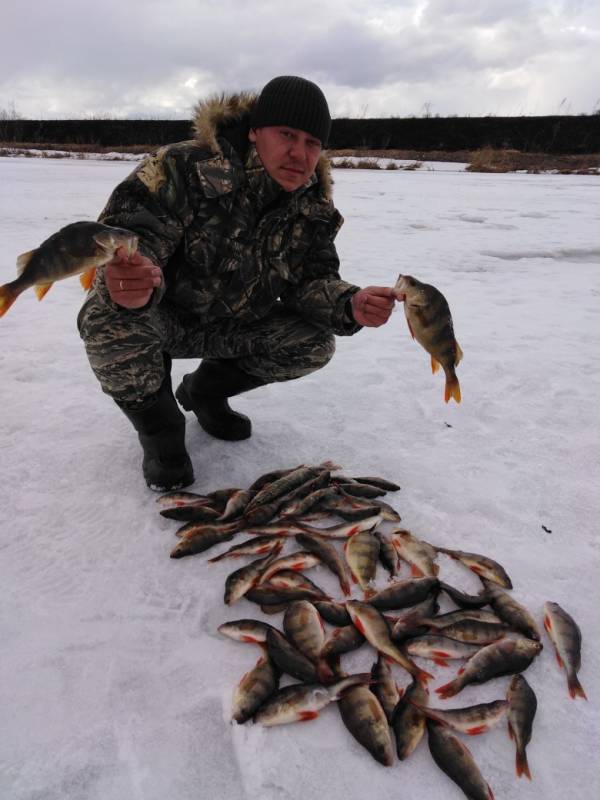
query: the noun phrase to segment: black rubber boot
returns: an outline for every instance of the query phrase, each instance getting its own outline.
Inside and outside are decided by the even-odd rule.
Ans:
[[[176,390],[176,398],[185,410],[194,412],[202,428],[208,433],[216,438],[231,441],[242,440],[251,437],[251,421],[247,416],[232,410],[227,402],[228,398],[264,385],[266,381],[243,372],[233,361],[214,359],[203,359],[197,370],[184,376],[182,382]]]
[[[156,491],[170,491],[188,486],[194,482],[193,466],[185,447],[185,419],[176,402],[172,392],[170,374],[167,375],[156,397],[148,406],[133,410],[119,406],[132,423],[137,432],[143,451],[143,474],[149,488]]]

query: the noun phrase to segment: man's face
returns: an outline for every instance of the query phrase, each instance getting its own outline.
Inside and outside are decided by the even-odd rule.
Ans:
[[[299,188],[307,182],[314,172],[321,153],[321,144],[320,140],[303,131],[285,126],[268,126],[251,130],[249,134],[250,141],[255,143],[258,154],[268,174],[287,192],[291,192]]]

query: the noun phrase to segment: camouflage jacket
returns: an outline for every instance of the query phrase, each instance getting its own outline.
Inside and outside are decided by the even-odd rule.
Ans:
[[[196,316],[202,325],[230,317],[252,321],[263,318],[278,300],[310,321],[341,335],[355,333],[359,328],[347,313],[346,303],[359,288],[340,279],[334,239],[344,219],[332,204],[329,161],[323,155],[309,184],[291,193],[284,192],[264,169],[254,147],[248,142],[249,112],[256,96],[243,94],[213,99],[197,105],[194,122],[195,139],[166,146],[144,160],[113,192],[99,219],[104,223],[129,229],[139,235],[140,251],[163,269],[164,286],[154,293],[152,303],[167,302],[180,313]],[[104,303],[113,304],[100,273],[95,289]]]

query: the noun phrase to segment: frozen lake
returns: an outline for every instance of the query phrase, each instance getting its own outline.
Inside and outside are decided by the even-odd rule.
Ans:
[[[431,376],[428,355],[410,338],[401,305],[387,325],[338,340],[338,353],[325,369],[300,381],[261,388],[232,402],[253,418],[253,438],[233,444],[210,439],[188,414],[187,440],[200,492],[233,485],[244,487],[269,470],[332,458],[347,474],[380,475],[400,483],[400,493],[386,496],[414,534],[438,545],[486,554],[502,563],[513,579],[515,597],[541,621],[544,601],[558,601],[579,623],[584,638],[580,679],[590,700],[572,700],[545,633],[545,650],[526,673],[540,703],[528,755],[534,781],[518,780],[505,724],[467,742],[498,800],[600,797],[596,758],[600,736],[599,590],[600,382],[600,189],[597,177],[516,174],[488,175],[445,169],[410,171],[335,170],[335,201],[346,220],[337,240],[344,278],[360,285],[393,285],[399,272],[436,285],[448,298],[464,359],[458,369],[463,402],[444,405],[442,375]],[[204,555],[176,561],[169,559],[177,523],[162,518],[140,474],[141,450],[127,420],[100,390],[88,365],[74,322],[83,298],[77,279],[57,283],[41,304],[28,290],[0,322],[2,390],[0,491],[4,510],[1,541],[2,587],[0,686],[0,796],[9,800],[194,800],[205,797],[247,800],[342,800],[458,799],[464,796],[433,763],[425,741],[408,761],[384,769],[349,736],[333,704],[316,721],[270,729],[230,724],[231,695],[240,677],[257,661],[258,649],[229,641],[215,632],[221,622],[242,617],[268,618],[245,599],[229,609],[222,601],[224,578],[241,564],[225,560],[211,566]],[[15,278],[15,259],[66,223],[97,217],[112,187],[133,168],[124,162],[0,158],[0,284]],[[432,699],[432,704],[453,707],[504,697],[509,678],[500,678],[445,702]],[[440,555],[441,577],[467,591],[477,590],[477,578]],[[375,653],[368,646],[343,659],[346,671],[369,669]],[[309,576],[335,595],[337,582],[320,566]],[[434,687],[451,680],[456,671],[418,662],[435,675]],[[176,360],[172,376],[176,383],[191,364]],[[408,685],[408,675],[394,666],[399,685]],[[281,614],[268,620],[281,627]]]

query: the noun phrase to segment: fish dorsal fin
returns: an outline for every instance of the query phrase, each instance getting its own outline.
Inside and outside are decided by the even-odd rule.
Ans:
[[[18,275],[21,275],[27,266],[36,251],[35,250],[28,251],[19,255],[16,262]]]
[[[459,364],[463,357],[463,352],[458,343],[457,341],[456,343],[456,352],[455,367]]]

